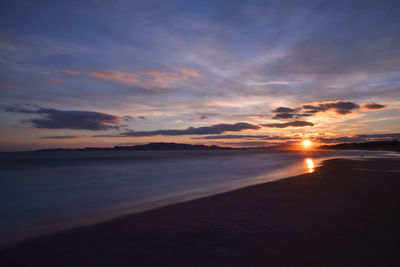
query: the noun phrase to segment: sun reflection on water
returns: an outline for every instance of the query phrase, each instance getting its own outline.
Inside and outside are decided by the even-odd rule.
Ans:
[[[305,161],[307,168],[309,173],[313,173],[314,171],[314,163],[312,159],[310,158],[306,158]]]

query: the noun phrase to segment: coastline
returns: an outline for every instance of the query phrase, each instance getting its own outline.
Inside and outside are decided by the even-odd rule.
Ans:
[[[273,266],[305,265],[309,266],[334,265],[391,265],[400,262],[396,254],[396,242],[400,240],[400,231],[395,231],[400,220],[397,210],[400,197],[397,193],[400,184],[398,158],[353,160],[335,159],[326,161],[312,173],[251,186],[224,193],[167,206],[123,217],[107,222],[48,235],[21,242],[1,249],[0,254],[6,266],[77,266],[81,265],[100,266],[150,265],[193,266],[215,265],[224,266],[262,265],[268,262]]]

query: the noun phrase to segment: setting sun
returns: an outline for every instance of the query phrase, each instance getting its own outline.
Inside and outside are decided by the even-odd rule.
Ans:
[[[311,147],[312,146],[312,142],[311,141],[307,139],[308,140],[304,140],[302,143],[303,147],[307,149]]]

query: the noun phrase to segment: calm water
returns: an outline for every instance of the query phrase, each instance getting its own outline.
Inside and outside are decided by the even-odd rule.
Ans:
[[[337,151],[323,151],[310,153],[249,151],[134,151],[130,152],[82,152],[0,153],[0,245],[45,233],[102,221],[123,215],[222,192],[254,184],[271,181],[303,173],[314,171],[321,160],[334,157],[359,157],[361,153],[368,157],[390,156],[390,153],[381,152]]]

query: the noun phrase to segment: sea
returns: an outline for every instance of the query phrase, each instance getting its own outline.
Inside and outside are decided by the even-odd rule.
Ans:
[[[45,234],[102,222],[127,215],[225,192],[257,184],[270,182],[305,173],[317,172],[319,166],[323,160],[334,158],[351,158],[360,160],[373,157],[398,157],[397,153],[370,151],[338,151],[334,150],[308,151],[249,150],[167,151],[67,151],[33,152],[0,152],[0,247]]]

